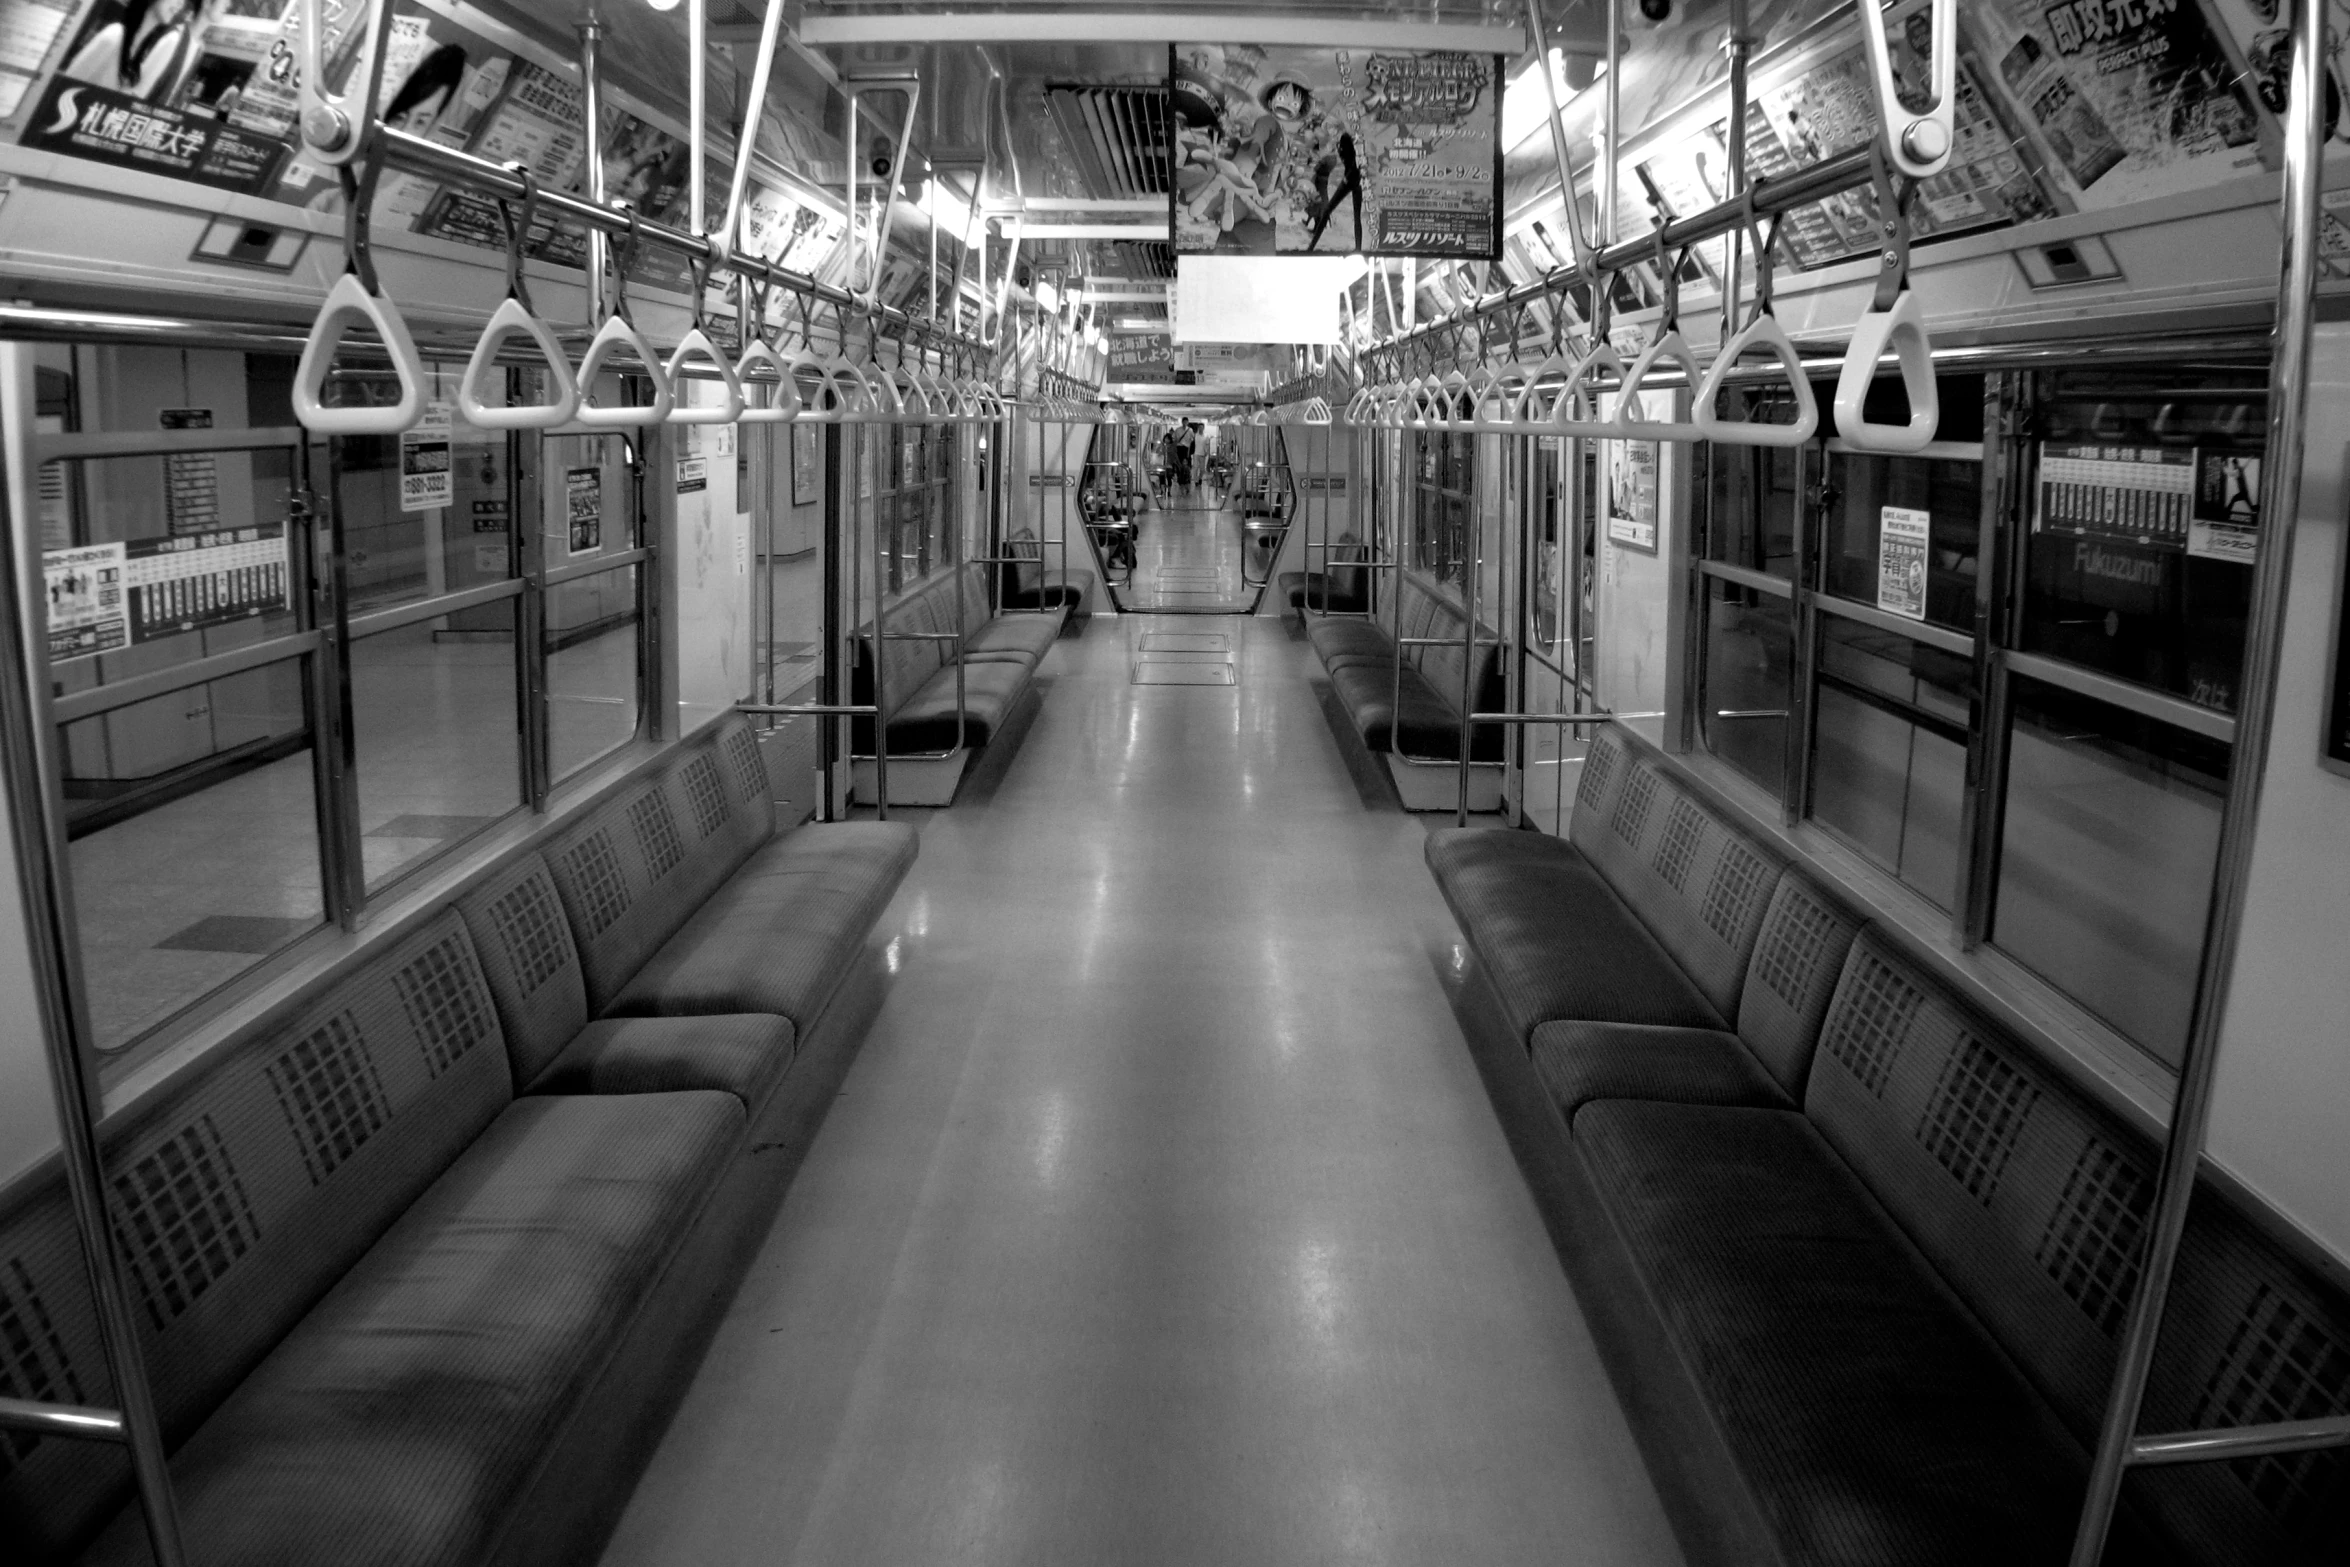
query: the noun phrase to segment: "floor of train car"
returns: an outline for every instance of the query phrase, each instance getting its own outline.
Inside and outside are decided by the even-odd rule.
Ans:
[[[1239,512],[1228,508],[1226,495],[1204,484],[1166,487],[1148,509],[1138,513],[1134,569],[1130,575],[1111,573],[1118,606],[1127,611],[1194,615],[1250,612],[1255,607],[1256,589],[1244,578],[1244,534]]]
[[[1677,1548],[1445,996],[1461,939],[1421,863],[1425,828],[1353,771],[1318,706],[1312,651],[1276,619],[1135,616],[1097,619],[1047,656],[1042,703],[1015,756],[984,760],[952,809],[919,813],[922,854],[881,926],[893,988],[603,1560],[607,1564],[914,1564],[1678,1562]],[[1218,661],[1233,683],[1163,685],[1148,674]]]

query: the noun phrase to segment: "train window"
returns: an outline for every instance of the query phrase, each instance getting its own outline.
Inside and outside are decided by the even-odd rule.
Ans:
[[[2226,743],[2032,679],[2016,679],[1993,939],[2000,948],[2052,981],[2169,1065],[2179,1064],[2214,869],[2228,762]]]
[[[1701,687],[1700,731],[1709,750],[1775,794],[1783,789],[1793,646],[1789,600],[1746,585],[1716,578],[1707,580]]]
[[[1703,443],[1694,448],[1701,468],[1693,491],[1701,500],[1703,556],[1707,559],[1785,578],[1793,577],[1799,476],[1799,451],[1785,448],[1728,446]],[[1741,404],[1738,409],[1725,409],[1725,416],[1768,421],[1776,409],[1793,407],[1785,395],[1771,401],[1730,389],[1724,391],[1723,399]]]
[[[490,825],[522,803],[514,646],[517,599],[508,598],[454,615],[420,621],[353,642],[347,654],[362,860],[370,891]]]
[[[1971,460],[1868,456],[1833,451],[1828,455],[1823,503],[1822,573],[1826,591],[1911,619],[1971,632],[1976,607],[1982,464]]]
[[[1817,676],[1812,816],[1895,876],[1945,909],[1953,907],[1958,881],[1960,822],[1968,734],[1970,669],[1965,658],[1894,632],[1830,615],[1824,619]]]
[[[2019,456],[2025,465],[2024,572],[2019,646],[2226,712],[2234,711],[2259,520],[2259,468],[2266,404],[2258,384],[2240,373],[2213,371],[2184,386],[2047,377],[2037,412],[2036,437]]]
[[[1415,433],[1409,442],[1410,530],[1407,559],[1414,571],[1457,589],[1462,585],[1475,506],[1475,436],[1467,433]]]
[[[638,541],[641,485],[629,443],[620,436],[546,436],[538,445],[539,549],[548,569],[542,609],[550,777],[559,781],[633,739],[641,720],[641,574],[632,554]]]

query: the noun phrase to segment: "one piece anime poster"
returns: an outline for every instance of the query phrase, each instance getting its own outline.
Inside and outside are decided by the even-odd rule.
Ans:
[[[1171,229],[1177,253],[1263,255],[1331,253],[1494,259],[1500,250],[1500,60],[1493,56],[1445,52],[1390,52],[1324,48],[1193,45],[1170,49],[1170,89],[1175,131],[1171,170]]]
[[[2080,208],[2098,209],[2175,194],[2259,171],[2263,166],[2261,121],[2229,48],[2195,0],[1986,0],[1966,10],[1966,21],[1990,78],[2028,134],[2038,139],[2052,159],[2051,176]]]

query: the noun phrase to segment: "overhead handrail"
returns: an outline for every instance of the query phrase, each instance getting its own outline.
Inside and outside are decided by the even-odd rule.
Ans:
[[[1749,227],[1754,240],[1755,294],[1753,317],[1724,344],[1693,397],[1692,422],[1706,439],[1731,444],[1789,448],[1803,445],[1815,435],[1819,420],[1817,402],[1795,346],[1773,314],[1773,255],[1781,219],[1774,215],[1766,229]],[[1724,383],[1742,356],[1759,348],[1774,355],[1794,395],[1797,417],[1790,423],[1720,418],[1715,411]]]
[[[295,374],[290,400],[298,422],[307,429],[326,434],[398,434],[416,426],[426,411],[428,378],[418,350],[397,306],[381,292],[369,243],[372,203],[382,167],[381,142],[370,134],[368,151],[336,170],[345,200],[345,270],[327,293],[306,338]],[[388,355],[400,395],[390,404],[329,406],[322,397],[340,345],[347,332],[363,324],[374,329]]]
[[[627,298],[627,274],[636,250],[640,218],[632,204],[628,209],[628,236],[615,261],[612,309],[595,334],[578,367],[579,399],[575,422],[592,429],[634,428],[666,422],[673,406],[673,391],[657,349],[632,323]],[[604,407],[593,402],[596,379],[609,360],[623,348],[634,354],[653,389],[653,400],[648,404]]]
[[[1901,101],[1898,78],[1892,64],[1884,11],[1872,0],[1857,5],[1877,95],[1884,141],[1892,162],[1902,174],[1916,181],[1943,173],[1955,146],[1956,0],[1930,0],[1930,103],[1923,109],[1912,109]]]
[[[1917,189],[1916,180],[1899,181],[1890,167],[1883,137],[1871,148],[1880,222],[1886,241],[1872,305],[1857,322],[1841,366],[1833,404],[1838,436],[1857,451],[1897,454],[1916,453],[1932,442],[1938,430],[1938,393],[1925,317],[1907,280],[1911,244],[1906,210]],[[1873,424],[1864,417],[1865,400],[1888,348],[1895,352],[1910,411],[1906,425]]]
[[[739,417],[746,423],[790,423],[802,413],[801,401],[788,364],[765,336],[767,288],[745,276],[739,279],[738,302],[739,333],[745,345],[735,367],[737,382],[746,389],[745,405]],[[746,390],[752,386],[769,387],[764,379],[754,380],[755,373],[771,374],[774,379],[761,404],[751,404]]]
[[[1681,332],[1678,319],[1679,274],[1688,252],[1669,253],[1664,245],[1661,225],[1656,233],[1656,254],[1663,276],[1664,306],[1643,349],[1624,373],[1611,432],[1621,438],[1649,441],[1696,441],[1705,437],[1694,423],[1649,420],[1641,410],[1641,392],[1646,380],[1660,362],[1670,360],[1680,367],[1693,390],[1704,378],[1704,372]]]
[[[704,308],[707,286],[707,265],[689,261],[689,275],[693,298],[692,317],[690,327],[662,368],[673,389],[674,404],[665,422],[681,425],[720,425],[736,422],[744,407],[741,385],[730,360],[707,335]],[[697,355],[716,370],[724,392],[720,403],[711,407],[692,406],[674,395],[686,365]]]
[[[1550,394],[1549,401],[1544,401],[1544,386],[1553,376],[1559,377],[1562,391],[1573,374],[1579,358],[1564,351],[1565,308],[1562,300],[1553,300],[1551,310],[1551,338],[1547,355],[1525,370],[1526,381],[1510,413],[1512,422],[1521,426],[1547,425],[1558,406],[1558,393]]]
[[[491,429],[548,429],[571,421],[579,405],[578,385],[567,356],[550,326],[534,312],[523,273],[523,254],[537,200],[537,181],[527,164],[512,165],[524,188],[519,213],[502,197],[496,202],[506,238],[507,292],[477,342],[461,379],[457,402],[463,418],[474,426]],[[485,395],[485,381],[503,374],[497,359],[507,339],[518,333],[529,338],[546,364],[551,397],[540,403],[507,404],[501,386],[495,399]]]

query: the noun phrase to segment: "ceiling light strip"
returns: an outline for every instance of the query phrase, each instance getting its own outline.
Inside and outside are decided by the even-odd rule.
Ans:
[[[1078,43],[1298,45],[1375,49],[1443,50],[1516,55],[1525,49],[1522,26],[1418,23],[1332,17],[1329,13],[1236,15],[1222,11],[1188,16],[1174,11],[1088,11],[930,12],[810,16],[800,25],[799,38],[812,49],[880,44]]]

